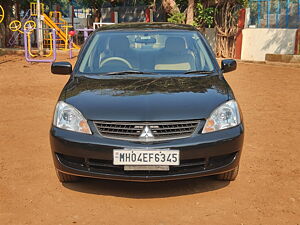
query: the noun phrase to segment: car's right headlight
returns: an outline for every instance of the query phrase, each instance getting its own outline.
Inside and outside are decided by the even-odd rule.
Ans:
[[[82,133],[91,134],[91,130],[90,129],[86,119],[83,116],[79,110],[78,110],[74,107],[62,101],[59,101],[56,106],[55,112],[54,114],[53,125],[59,128],[63,129]]]
[[[202,133],[206,133],[213,132],[233,127],[238,125],[242,122],[241,121],[238,105],[236,101],[235,100],[231,100],[229,101],[224,103],[214,110],[210,116],[206,121],[204,128],[203,127]]]

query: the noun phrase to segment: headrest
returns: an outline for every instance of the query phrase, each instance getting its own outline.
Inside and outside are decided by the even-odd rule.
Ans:
[[[186,50],[186,43],[184,39],[180,37],[168,37],[165,43],[165,48],[167,51],[178,52],[183,51],[181,50]]]
[[[114,51],[123,51],[128,50],[130,44],[128,38],[124,36],[113,36],[115,37],[111,37],[109,41],[109,50]]]

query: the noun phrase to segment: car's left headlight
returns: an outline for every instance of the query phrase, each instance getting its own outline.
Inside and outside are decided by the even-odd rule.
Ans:
[[[205,125],[202,131],[202,133],[207,133],[221,130],[233,127],[238,125],[242,122],[241,121],[239,110],[237,103],[235,100],[231,100],[227,102],[226,102],[214,110],[210,116],[206,121]]]
[[[59,128],[63,129],[82,133],[91,134],[91,130],[90,129],[86,119],[83,116],[79,110],[78,110],[74,107],[62,101],[59,101],[56,106],[55,112],[54,114],[53,125]]]

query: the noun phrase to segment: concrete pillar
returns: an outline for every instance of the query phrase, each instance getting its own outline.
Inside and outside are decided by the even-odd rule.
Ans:
[[[235,58],[237,59],[241,59],[242,45],[242,38],[243,38],[242,34],[242,30],[243,30],[245,26],[246,10],[247,9],[241,9],[239,13],[238,27],[238,31],[236,36],[235,51]]]
[[[117,11],[113,11],[111,14],[111,22],[114,23],[118,23],[118,12]]]
[[[297,29],[296,33],[295,36],[296,34],[295,39],[295,44],[294,53],[295,55],[300,54],[300,29]]]

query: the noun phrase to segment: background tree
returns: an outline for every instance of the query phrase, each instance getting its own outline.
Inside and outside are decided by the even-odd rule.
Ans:
[[[219,0],[216,8],[214,18],[215,22],[216,36],[216,53],[217,57],[229,57],[231,58],[235,56],[235,46],[236,36],[238,29],[237,25],[238,25],[239,14],[240,10],[247,5],[247,0]]]
[[[194,20],[194,9],[195,1],[193,0],[188,0],[187,14],[186,19],[186,23],[189,24],[193,24]]]
[[[247,5],[247,0],[177,0],[176,3],[178,4],[177,8],[181,10],[172,11],[166,11],[170,16],[168,20],[169,22],[178,23],[183,23],[192,24],[203,32],[206,27],[214,27],[216,31],[216,55],[219,57],[235,57],[235,45],[236,37],[238,29],[237,27],[240,9]]]
[[[8,26],[11,20],[12,15],[13,16],[12,12],[12,8],[15,3],[15,1],[13,0],[0,0],[0,6],[1,4],[5,12],[5,16],[3,22],[0,24],[1,32],[0,36],[1,40],[0,39],[1,44],[3,47],[6,46],[8,40],[10,36]]]
[[[196,5],[195,10],[194,21],[193,25],[200,29],[200,30],[204,31],[206,27],[210,28],[211,27],[214,25],[214,16],[215,8],[213,7],[205,6],[200,2],[199,1]]]
[[[176,0],[177,6],[179,10],[180,11],[167,12],[169,16],[168,22],[179,23],[184,23],[196,26],[198,28],[203,30],[206,27],[211,27],[214,23],[214,10],[213,6],[215,5],[215,1],[213,0]]]
[[[179,8],[176,2],[174,1],[176,0],[162,0],[162,5],[166,14],[171,15],[173,15],[177,13],[181,13],[180,12]]]

